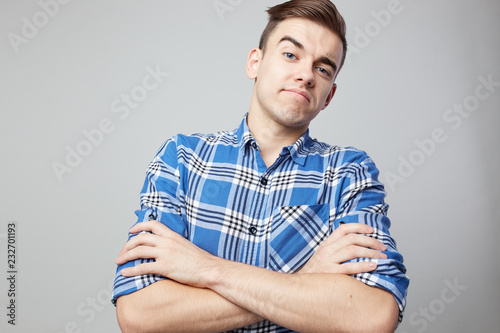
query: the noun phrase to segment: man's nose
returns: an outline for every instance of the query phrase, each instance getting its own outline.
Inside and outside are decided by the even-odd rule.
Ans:
[[[295,76],[295,80],[303,83],[308,86],[314,86],[315,82],[314,67],[310,64],[305,64],[299,68]]]

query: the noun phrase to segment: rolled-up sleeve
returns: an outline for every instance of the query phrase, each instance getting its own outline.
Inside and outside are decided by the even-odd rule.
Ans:
[[[390,234],[389,230],[391,223],[387,215],[388,205],[383,201],[386,195],[383,184],[378,181],[379,172],[374,163],[364,152],[361,157],[354,163],[349,164],[346,180],[340,194],[339,203],[339,210],[334,222],[334,227],[338,228],[341,223],[362,223],[372,226],[375,230],[373,234],[367,234],[367,236],[373,237],[384,243],[388,248],[384,251],[388,259],[356,258],[348,262],[373,261],[377,263],[377,269],[371,272],[352,275],[358,280],[370,286],[378,287],[393,293],[399,307],[399,323],[402,320],[406,303],[406,297],[409,284],[409,279],[406,274],[407,270],[403,263],[403,256],[398,252],[396,242]]]
[[[178,160],[175,137],[165,143],[160,149],[155,157],[148,167],[146,173],[146,178],[141,192],[140,199],[141,209],[136,211],[137,219],[137,223],[150,220],[156,220],[182,235],[186,236],[186,224],[183,218],[183,206],[181,203],[179,186],[180,180],[178,164]],[[116,272],[114,283],[112,299],[112,303],[116,305],[116,301],[118,297],[134,292],[151,284],[157,281],[165,279],[162,275],[148,274],[132,277],[125,277],[121,275],[121,269],[136,266],[143,263],[154,261],[154,259],[137,259],[118,266]],[[128,240],[138,235],[129,233]]]

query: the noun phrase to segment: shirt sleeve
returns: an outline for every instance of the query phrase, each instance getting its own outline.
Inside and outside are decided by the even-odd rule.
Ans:
[[[186,224],[182,218],[183,211],[181,203],[179,191],[180,178],[179,173],[177,151],[175,139],[171,139],[162,146],[153,160],[148,167],[146,173],[146,178],[140,196],[140,201],[141,209],[134,212],[138,218],[136,223],[151,220],[156,220],[182,235],[186,236]],[[144,263],[154,261],[154,259],[137,259],[118,266],[116,272],[114,283],[112,299],[112,303],[116,305],[116,301],[118,297],[134,292],[155,282],[166,278],[160,275],[152,274],[148,274],[132,277],[125,277],[121,275],[121,269],[128,267],[132,267]],[[129,233],[128,240],[138,235]]]
[[[377,263],[377,267],[375,271],[353,275],[358,280],[370,286],[378,287],[393,293],[399,307],[399,323],[402,320],[406,303],[406,296],[409,283],[409,279],[406,275],[406,268],[403,264],[403,257],[397,250],[396,242],[390,234],[389,230],[391,223],[387,215],[388,206],[384,201],[386,193],[383,184],[378,181],[379,172],[374,162],[363,152],[356,162],[348,164],[347,178],[340,195],[339,211],[334,221],[334,227],[338,228],[341,223],[362,223],[372,226],[375,230],[373,234],[367,234],[367,236],[373,237],[382,242],[387,246],[386,254],[388,259],[356,258],[348,262],[373,261]]]

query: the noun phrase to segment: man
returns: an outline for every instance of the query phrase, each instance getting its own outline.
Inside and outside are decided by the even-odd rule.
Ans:
[[[293,0],[269,9],[270,21],[262,35],[259,47],[251,50],[246,65],[247,76],[255,81],[249,112],[235,131],[208,135],[176,136],[164,144],[149,167],[141,198],[141,210],[136,212],[140,220],[130,229],[129,238],[116,261],[118,267],[114,293],[119,324],[124,332],[217,332],[233,330],[239,332],[383,332],[394,330],[403,313],[408,282],[401,257],[388,230],[390,223],[386,215],[383,185],[377,180],[378,170],[366,153],[352,148],[342,148],[321,143],[309,137],[308,124],[328,105],[336,90],[335,80],[346,55],[345,23],[333,4],[326,0]]]

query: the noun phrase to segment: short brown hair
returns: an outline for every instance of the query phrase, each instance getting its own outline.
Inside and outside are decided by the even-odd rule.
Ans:
[[[344,63],[347,51],[346,30],[346,23],[334,4],[328,0],[290,0],[290,1],[271,7],[266,11],[269,15],[269,21],[261,36],[259,44],[259,48],[264,51],[266,47],[269,37],[278,24],[284,20],[290,18],[304,18],[312,21],[327,28],[339,36],[343,45],[343,56],[339,67],[339,71]]]

